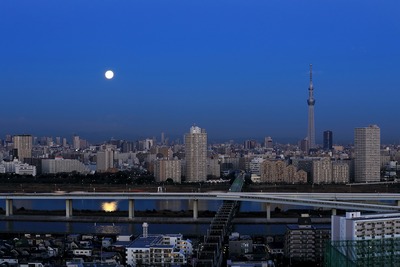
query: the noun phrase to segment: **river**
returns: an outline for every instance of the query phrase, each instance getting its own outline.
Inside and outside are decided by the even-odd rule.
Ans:
[[[15,221],[0,221],[0,232],[30,233],[84,233],[138,235],[142,232],[142,227],[141,223],[120,223],[116,224],[110,223],[59,222],[16,221]],[[209,226],[208,224],[166,224],[152,223],[149,227],[149,233],[179,233],[189,236],[203,236],[206,232]],[[158,210],[169,210],[173,211],[192,210],[192,204],[190,200],[135,200],[135,211]],[[92,200],[73,200],[73,210],[81,210],[128,211],[128,201]],[[283,235],[286,229],[286,225],[282,224],[235,224],[233,230],[243,235]],[[13,200],[14,209],[50,210],[65,210],[65,201],[61,200]],[[221,200],[199,200],[198,211],[217,211],[222,204]],[[266,211],[266,204],[255,202],[242,202],[240,211],[262,212]],[[282,210],[307,207],[300,207],[284,205],[272,205],[271,209],[278,207]],[[5,203],[1,202],[0,207],[5,209]]]

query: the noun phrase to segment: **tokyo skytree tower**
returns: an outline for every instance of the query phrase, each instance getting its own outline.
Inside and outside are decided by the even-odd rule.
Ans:
[[[308,145],[309,149],[312,149],[316,147],[315,140],[315,131],[314,114],[314,110],[315,100],[313,95],[313,91],[312,72],[312,64],[310,64],[310,77],[309,92],[309,96],[307,101],[308,105],[308,132],[307,136],[308,140]]]

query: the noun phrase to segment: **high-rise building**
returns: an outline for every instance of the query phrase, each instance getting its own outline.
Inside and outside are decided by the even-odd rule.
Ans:
[[[12,142],[12,136],[8,134],[7,134],[5,138],[5,142],[10,143]]]
[[[265,137],[264,142],[264,144],[265,148],[269,148],[269,149],[273,148],[273,142],[272,137],[268,136],[269,137]]]
[[[149,148],[152,148],[154,144],[154,140],[149,138],[144,139],[146,140],[140,140],[139,143],[139,150],[143,151],[147,151],[151,149]]]
[[[80,140],[79,136],[75,135],[73,137],[73,148],[77,150],[81,149],[80,148]]]
[[[355,182],[380,182],[380,128],[375,125],[371,125],[367,127],[355,128],[354,143],[354,150],[355,154],[354,156],[355,162]]]
[[[301,151],[308,153],[309,149],[310,149],[309,146],[309,142],[307,137],[303,139],[299,142],[299,144]]]
[[[332,162],[332,182],[338,184],[342,183],[344,184],[349,182],[349,172],[350,174],[349,168],[349,164],[346,163],[342,161],[334,161],[336,162]]]
[[[22,163],[24,159],[31,158],[32,156],[32,136],[30,135],[15,135],[13,138],[14,148],[15,154]]]
[[[163,131],[161,134],[161,145],[164,145],[165,143],[165,135]]]
[[[326,150],[332,150],[333,146],[333,135],[332,131],[328,130],[327,130],[323,132],[323,149]]]
[[[308,132],[307,136],[309,144],[308,146],[310,150],[311,149],[315,148],[315,133],[314,114],[314,110],[315,100],[313,94],[313,90],[312,71],[312,64],[310,64],[310,78],[309,93],[309,97],[307,101],[308,105]]]
[[[181,160],[177,159],[159,159],[155,161],[154,172],[154,174],[156,182],[165,182],[168,178],[172,179],[175,183],[180,183],[181,181]]]
[[[63,147],[67,147],[67,140],[68,139],[64,138],[62,140],[62,145]]]
[[[312,180],[314,184],[328,184],[332,183],[332,164],[330,158],[321,158],[323,159],[313,161],[312,172]]]
[[[256,148],[257,143],[256,140],[245,140],[244,143],[244,149],[252,149]]]
[[[302,214],[298,220],[298,224],[288,224],[286,229],[284,251],[286,257],[290,258],[291,266],[307,266],[303,264],[298,264],[301,262],[312,262],[319,263],[323,262],[324,252],[324,244],[331,239],[330,233],[331,229],[328,225],[312,224],[311,217],[307,214]]]
[[[98,151],[97,154],[97,159],[96,164],[97,162],[96,170],[100,172],[105,172],[114,167],[114,163],[113,165],[114,159],[114,151],[112,148],[108,147],[102,151]]]
[[[211,158],[208,158],[207,161],[207,175],[209,175],[215,178],[220,178],[221,176],[221,170],[220,166],[219,159],[215,157]]]
[[[205,130],[200,128],[196,126],[192,126],[189,133],[185,135],[185,147],[186,169],[186,181],[191,182],[205,181],[207,177],[207,134]]]

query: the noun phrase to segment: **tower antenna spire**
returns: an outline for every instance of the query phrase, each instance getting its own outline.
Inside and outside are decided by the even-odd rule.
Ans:
[[[307,101],[308,105],[308,131],[307,135],[308,139],[308,148],[311,149],[315,148],[315,134],[314,115],[314,110],[315,100],[313,95],[313,91],[312,72],[312,64],[310,64],[310,79],[309,92],[309,96]]]

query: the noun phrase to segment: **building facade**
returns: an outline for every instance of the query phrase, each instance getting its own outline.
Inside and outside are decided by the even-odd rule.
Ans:
[[[79,150],[81,148],[80,143],[80,137],[76,135],[74,135],[73,138],[73,147],[75,150]]]
[[[354,148],[355,170],[355,182],[362,182],[366,183],[371,182],[380,182],[380,128],[375,125],[371,125],[367,127],[356,128],[354,134]]]
[[[265,136],[264,143],[264,147],[268,149],[272,149],[273,147],[273,141],[272,137],[268,136],[266,138]]]
[[[181,160],[177,159],[171,159],[173,160],[165,159],[159,159],[155,161],[154,172],[154,174],[156,182],[163,182],[170,178],[171,179],[176,183],[181,183]]]
[[[55,159],[42,159],[42,173],[66,173],[75,172],[82,173],[84,174],[89,173],[89,169],[81,162],[79,160],[73,159],[69,159],[57,158]]]
[[[361,212],[347,212],[345,216],[340,216],[336,215],[332,217],[331,229],[332,233],[332,241],[351,240],[367,240],[372,239],[395,238],[400,238],[400,213],[374,214],[368,214],[362,215]]]
[[[296,167],[292,165],[288,165],[282,160],[266,160],[260,164],[260,181],[263,183],[287,183],[292,184],[307,183],[307,174],[305,171],[301,170],[298,171]]]
[[[312,180],[314,184],[328,184],[332,183],[332,164],[330,158],[325,157],[327,158],[322,158],[318,160],[313,161],[312,176]]]
[[[252,159],[249,166],[251,174],[261,175],[260,174],[260,167],[263,161],[265,160],[261,157],[257,157]]]
[[[326,150],[332,150],[333,146],[333,135],[332,131],[328,130],[327,130],[323,132],[323,149]]]
[[[13,139],[15,154],[21,162],[24,162],[24,160],[32,157],[32,140],[33,140],[31,135],[14,135]]]
[[[235,232],[229,236],[229,256],[240,256],[246,254],[252,253],[253,251],[253,241],[251,237],[247,235],[240,235],[239,233]]]
[[[324,243],[330,240],[330,234],[331,230],[329,226],[316,224],[312,224],[309,215],[302,215],[302,217],[298,219],[298,224],[291,224],[287,225],[287,229],[285,235],[285,243],[284,248],[285,256],[290,259],[290,263],[299,262],[309,261],[318,263],[323,262],[324,252]]]
[[[126,247],[126,266],[186,266],[188,265],[193,253],[193,248],[190,240],[184,240],[181,234],[166,235],[156,234],[157,235],[148,234],[147,223],[143,223],[143,234],[139,236]]]
[[[96,163],[97,163],[96,167],[96,171],[103,172],[105,172],[114,167],[114,152],[112,148],[108,148],[108,147],[103,150],[104,151],[99,151],[97,152],[97,156]]]
[[[221,176],[221,169],[220,165],[219,160],[218,158],[208,158],[207,161],[207,175],[209,175],[213,177],[214,178],[220,178]]]
[[[350,175],[349,164],[344,162],[338,161],[334,161],[336,162],[332,162],[332,182],[338,184],[342,184],[349,183],[350,181]]]
[[[331,228],[331,242],[327,245],[325,261],[325,266],[397,266],[400,258],[399,252],[400,242],[400,213],[389,213],[371,214],[363,215],[359,212],[347,212],[345,216],[332,216]]]
[[[14,173],[20,175],[27,175],[36,176],[37,172],[36,170],[36,166],[30,165],[26,163],[23,163],[17,159],[12,160],[14,161],[8,162],[2,161],[0,164],[0,173]]]
[[[185,149],[186,171],[186,182],[193,182],[206,181],[207,177],[207,134],[205,130],[200,128],[196,126],[192,126],[189,133],[185,135]]]

